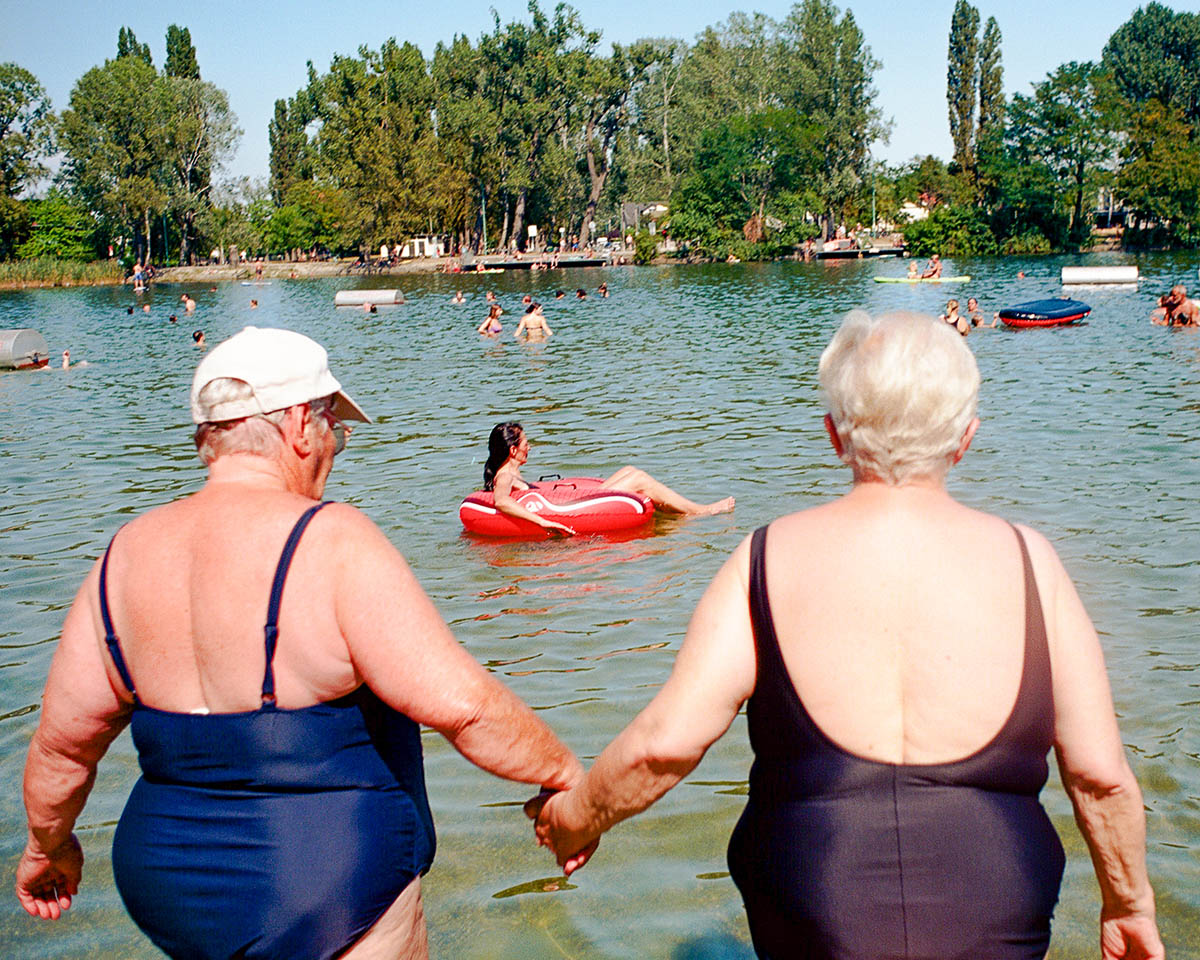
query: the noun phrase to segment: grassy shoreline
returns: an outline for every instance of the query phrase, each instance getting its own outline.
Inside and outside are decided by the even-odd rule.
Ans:
[[[47,258],[0,262],[0,290],[16,290],[32,288],[113,285],[121,284],[124,280],[124,270],[118,261],[97,261],[88,263]]]

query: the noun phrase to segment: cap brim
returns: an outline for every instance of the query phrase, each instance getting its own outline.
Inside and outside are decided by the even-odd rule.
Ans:
[[[362,422],[371,423],[371,419],[345,391],[338,390],[333,396],[332,411],[339,420],[354,420]]]

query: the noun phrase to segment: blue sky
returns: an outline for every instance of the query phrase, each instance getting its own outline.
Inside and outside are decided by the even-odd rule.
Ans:
[[[353,54],[363,43],[374,48],[390,36],[415,43],[428,58],[438,43],[463,33],[474,40],[491,27],[492,6],[504,22],[528,16],[526,2],[501,0],[483,4],[450,0],[423,3],[352,0],[345,2],[250,3],[206,0],[188,4],[126,2],[122,4],[63,0],[45,4],[0,0],[0,62],[13,61],[37,75],[58,110],[66,106],[73,83],[88,69],[115,55],[118,28],[131,26],[141,42],[149,43],[157,67],[165,60],[165,28],[173,22],[189,28],[204,78],[225,89],[244,132],[227,175],[265,177],[268,171],[267,127],[276,98],[291,96],[305,82],[308,59],[322,72],[336,53]],[[951,153],[945,96],[945,56],[953,0],[912,4],[901,18],[898,4],[884,0],[857,0],[849,5],[882,69],[875,75],[879,106],[894,123],[890,144],[875,145],[875,155],[893,164],[929,152],[947,159]],[[1098,59],[1109,36],[1139,5],[1128,0],[1012,0],[1004,2],[976,2],[982,21],[995,15],[1002,31],[1006,93],[1028,92],[1031,84],[1064,61]],[[644,0],[582,0],[574,4],[588,27],[603,30],[603,45],[654,36],[675,36],[690,41],[705,27],[725,20],[733,11],[759,11],[781,20],[792,6],[783,0],[748,4],[702,0],[650,3]],[[1174,0],[1167,5],[1180,11],[1190,7]]]

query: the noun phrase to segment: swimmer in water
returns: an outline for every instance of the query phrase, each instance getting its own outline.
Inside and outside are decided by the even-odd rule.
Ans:
[[[493,304],[489,307],[489,311],[487,316],[477,329],[477,333],[493,337],[502,332],[502,325],[499,318],[503,312],[499,304]]]
[[[461,304],[465,303],[465,299],[462,291],[458,290],[452,298],[450,302],[457,304]]]
[[[940,317],[944,322],[953,327],[964,337],[968,335],[971,326],[968,320],[959,313],[959,303],[956,299],[952,299],[947,302],[946,313]]]
[[[492,290],[488,290],[485,295],[485,299],[486,303],[490,304],[497,303],[496,298],[494,293]]]
[[[133,315],[134,311],[134,307],[129,305],[126,309],[127,316],[128,315]]]
[[[512,493],[529,489],[530,485],[521,477],[520,469],[528,460],[530,445],[522,426],[515,421],[495,425],[488,440],[489,455],[484,468],[484,490],[493,492],[495,506],[502,513],[529,520],[553,533],[573,535],[574,529],[527,510],[513,499]],[[638,493],[651,499],[658,510],[683,515],[711,515],[732,511],[736,502],[731,496],[708,504],[702,504],[689,500],[636,467],[624,466],[605,480],[603,486],[609,489]]]
[[[186,294],[181,295],[181,302],[183,302],[185,306],[185,310],[188,314],[194,312],[196,307],[196,301]]]
[[[203,348],[206,346],[204,330],[198,329],[193,331],[192,338],[196,347]]]
[[[532,296],[529,294],[527,294],[522,297],[522,304],[527,306],[532,303]]]
[[[1188,298],[1186,287],[1182,285],[1176,285],[1169,292],[1158,299],[1158,307],[1151,313],[1151,323],[1163,326],[1200,326],[1200,310],[1195,302]]]
[[[993,320],[991,324],[984,324],[984,315],[980,309],[976,298],[970,297],[967,301],[967,316],[973,328],[989,328],[996,327],[999,321],[999,314],[994,314]]]
[[[601,282],[597,289],[597,294],[606,299],[609,295],[609,291],[606,282]]]
[[[169,322],[172,323],[177,323],[178,318],[176,314],[171,314],[169,317]]]
[[[519,338],[522,332],[526,333],[527,339],[543,339],[554,334],[543,316],[541,303],[533,302],[527,309],[514,334],[514,338]]]
[[[555,291],[554,296],[555,300],[562,300],[565,296],[565,292],[560,289]]]
[[[587,299],[586,291],[582,288],[577,288],[576,292],[576,296],[577,300],[583,300]]]
[[[62,356],[62,369],[67,370],[71,366],[70,355],[70,350],[64,350]]]
[[[143,312],[147,314],[151,313],[151,308],[149,304],[145,304],[142,308]]]
[[[259,305],[257,299],[250,299],[250,309],[257,309]]]

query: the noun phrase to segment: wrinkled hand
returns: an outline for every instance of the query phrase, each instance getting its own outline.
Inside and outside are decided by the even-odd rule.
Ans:
[[[599,838],[582,831],[568,829],[562,821],[560,814],[563,806],[562,799],[568,791],[544,790],[539,794],[527,801],[524,806],[525,814],[536,823],[534,827],[539,846],[545,846],[554,854],[565,875],[569,876],[588,862],[598,846]]]
[[[1153,915],[1135,914],[1112,918],[1101,918],[1101,953],[1103,960],[1163,960],[1165,953]]]
[[[22,906],[32,916],[55,921],[71,906],[73,896],[77,895],[82,872],[83,854],[76,836],[72,833],[69,838],[55,850],[48,854],[32,850],[27,846],[18,865],[16,873],[16,895]]]

